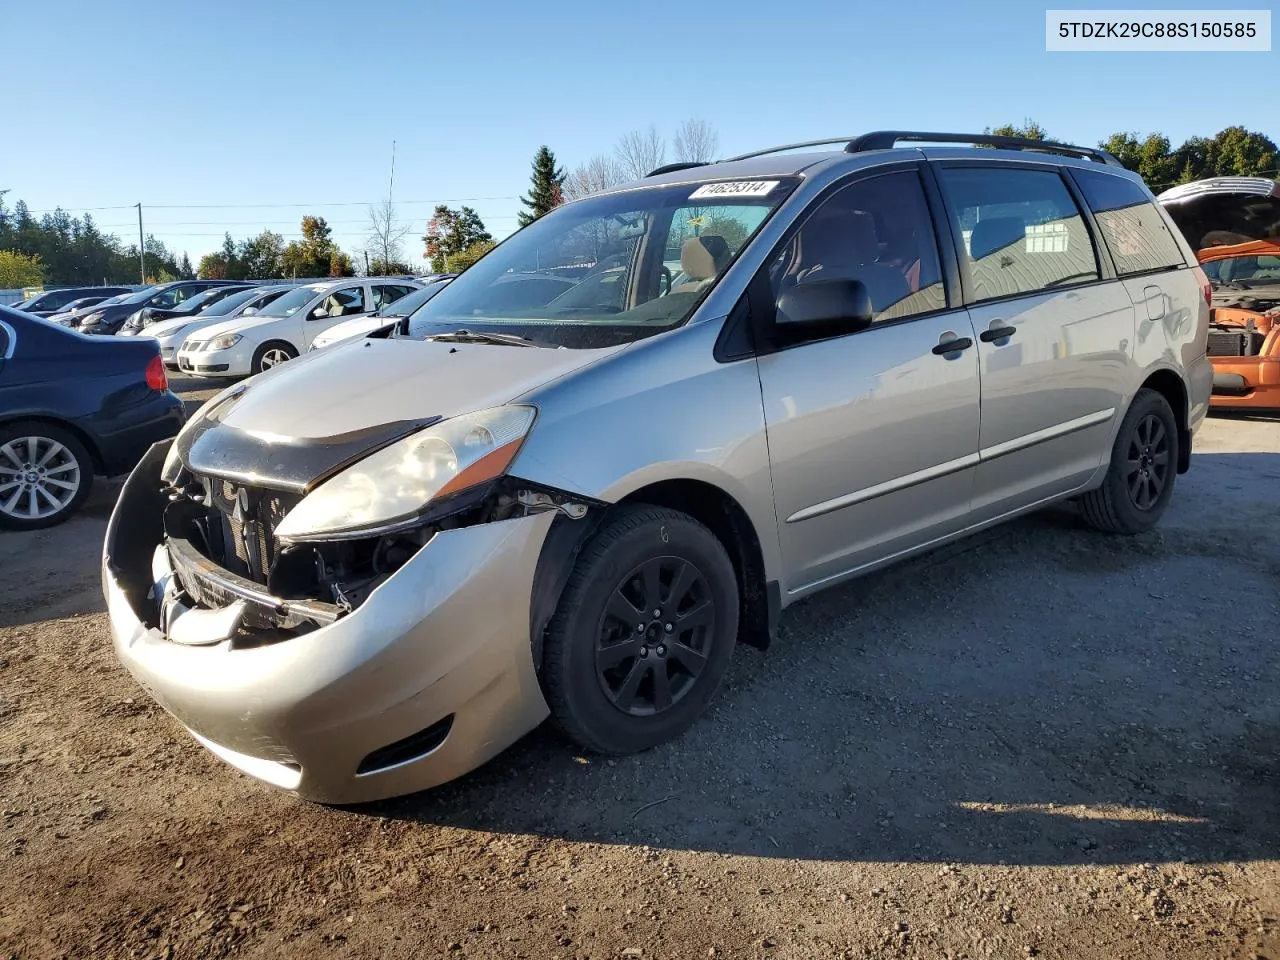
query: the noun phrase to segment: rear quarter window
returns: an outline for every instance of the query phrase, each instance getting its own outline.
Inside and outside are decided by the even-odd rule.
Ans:
[[[1076,170],[1075,176],[1087,203],[1094,213],[1104,240],[1120,277],[1186,265],[1182,252],[1155,205],[1138,185],[1127,179],[1107,174]]]

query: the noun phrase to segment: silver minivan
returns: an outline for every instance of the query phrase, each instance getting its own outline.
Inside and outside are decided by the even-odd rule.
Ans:
[[[803,596],[1053,502],[1074,499],[1088,525],[1122,535],[1149,531],[1165,511],[1210,398],[1208,284],[1185,243],[1139,178],[1096,149],[980,136],[887,132],[768,150],[723,162],[667,166],[639,181],[561,206],[505,240],[403,323],[297,359],[215,395],[170,443],[156,444],[126,482],[108,528],[102,573],[116,652],[141,685],[207,748],[244,772],[318,802],[351,803],[428,788],[476,768],[549,717],[582,747],[608,755],[650,749],[689,728],[715,694],[738,642],[766,648],[782,610]]]

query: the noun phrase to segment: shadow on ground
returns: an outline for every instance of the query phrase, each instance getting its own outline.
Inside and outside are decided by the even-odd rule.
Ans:
[[[1049,510],[805,601],[784,613],[779,640],[767,653],[742,647],[712,711],[674,744],[624,759],[581,755],[547,725],[470,776],[436,790],[360,808],[373,814],[496,832],[802,859],[1057,864],[1274,858],[1280,854],[1280,649],[1275,642],[1280,614],[1280,539],[1260,521],[1275,514],[1274,494],[1256,480],[1280,473],[1280,454],[1199,454],[1161,528],[1145,536],[1118,539],[1086,530],[1071,507]],[[1224,501],[1220,483],[1245,473],[1255,482]]]

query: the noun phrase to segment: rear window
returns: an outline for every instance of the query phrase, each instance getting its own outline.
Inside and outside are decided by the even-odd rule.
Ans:
[[[1095,172],[1076,171],[1075,176],[1089,206],[1093,211],[1120,277],[1181,266],[1185,263],[1182,252],[1154,204],[1137,184],[1124,178]]]

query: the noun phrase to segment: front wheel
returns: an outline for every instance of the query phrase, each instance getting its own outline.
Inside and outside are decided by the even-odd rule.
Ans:
[[[1083,495],[1080,501],[1083,516],[1090,525],[1102,531],[1130,535],[1148,531],[1156,525],[1167,507],[1173,491],[1179,456],[1177,423],[1170,405],[1163,395],[1153,390],[1144,388],[1138,391],[1117,433],[1108,470],[1100,487]]]
[[[738,626],[738,586],[733,566],[721,542],[703,525],[677,511],[639,505],[618,510],[583,548],[546,634],[543,676],[544,689],[556,724],[582,746],[607,755],[642,751],[680,735],[701,715],[724,678],[735,646]]]
[[[0,428],[0,528],[27,530],[53,526],[66,520],[78,509],[90,492],[93,479],[93,464],[88,452],[78,438],[62,428],[41,421],[11,423]]]
[[[258,348],[253,357],[250,371],[255,374],[265,372],[265,371],[297,357],[298,353],[292,345],[283,341],[271,341]]]

